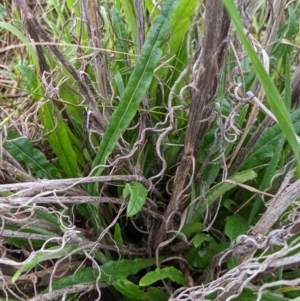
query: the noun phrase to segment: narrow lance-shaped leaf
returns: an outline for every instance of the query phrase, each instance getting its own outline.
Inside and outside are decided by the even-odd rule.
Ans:
[[[40,118],[45,129],[45,131],[49,132],[56,128],[48,137],[49,143],[57,157],[61,166],[68,177],[77,177],[79,173],[79,168],[77,164],[76,154],[75,153],[71,142],[69,138],[66,124],[61,120],[57,120],[57,124],[56,126],[53,117],[53,111],[51,105],[47,102],[39,111]]]
[[[187,282],[182,272],[173,267],[166,267],[168,268],[158,269],[154,270],[156,271],[149,272],[143,277],[141,279],[139,283],[140,286],[147,286],[160,280],[162,280],[168,278],[186,287],[187,283]]]
[[[111,10],[112,25],[115,33],[115,46],[117,51],[116,56],[116,60],[117,60],[116,64],[119,65],[119,68],[127,67],[128,63],[126,60],[126,55],[124,54],[128,52],[128,42],[124,39],[128,39],[128,35],[126,31],[125,26],[122,19],[123,16],[120,13],[114,6]]]
[[[234,176],[230,177],[231,182],[233,183],[223,182],[219,183],[214,187],[206,193],[206,195],[205,200],[202,200],[198,202],[198,206],[193,207],[193,211],[191,212],[189,211],[186,219],[186,223],[191,223],[196,221],[200,219],[201,215],[206,211],[208,207],[212,205],[220,196],[224,195],[224,193],[234,188],[240,183],[244,183],[257,177],[257,174],[252,170],[249,170],[241,172],[235,174]]]
[[[134,284],[130,281],[124,278],[122,279],[114,280],[113,285],[122,295],[134,300],[146,300],[147,296],[145,292],[139,288],[140,287]]]
[[[133,260],[125,260],[123,259],[119,261],[110,261],[100,266],[100,270],[101,274],[100,282],[106,282],[111,283],[119,279],[123,279],[131,275],[135,275],[141,270],[147,267],[154,265],[156,260],[155,258],[144,259],[140,258],[137,258]],[[98,270],[93,268],[88,267],[83,270],[79,270],[73,274],[65,277],[57,281],[52,284],[52,289],[55,290],[78,284],[87,283],[94,283],[99,274]]]
[[[174,12],[172,19],[171,26],[171,30],[172,34],[169,41],[167,46],[166,44],[164,47],[167,53],[166,60],[176,54],[182,42],[185,38],[186,33],[189,29],[192,17],[194,13],[198,0],[182,0],[179,5]]]
[[[34,62],[35,67],[38,69],[39,64],[38,63],[38,59],[33,48],[33,47],[25,35],[18,30],[17,28],[6,22],[0,22],[0,28],[4,28],[5,29],[13,34],[19,39],[26,45],[29,52]],[[38,70],[36,70],[37,72],[38,74]]]
[[[111,153],[116,145],[121,134],[129,125],[136,113],[144,95],[152,80],[154,70],[157,65],[162,54],[161,47],[168,37],[172,14],[180,1],[166,0],[163,4],[160,15],[155,19],[154,23],[149,32],[148,37],[141,51],[140,57],[134,69],[121,99],[118,107],[111,117],[110,121],[105,132],[95,159],[92,165],[93,168],[100,165],[104,165],[108,157]],[[93,175],[99,175],[103,172],[103,167],[99,167],[94,170]]]
[[[249,169],[253,166],[258,166],[262,164],[267,158],[273,157],[275,151],[281,139],[282,131],[279,125],[275,124],[274,126],[267,129],[264,132],[258,140],[252,152],[247,158],[241,168],[241,171]],[[292,123],[297,134],[300,130],[300,108],[295,111],[291,114]]]
[[[22,273],[23,272],[29,270],[34,267],[39,263],[47,260],[60,258],[67,255],[69,253],[77,248],[77,245],[67,245],[62,248],[60,247],[56,247],[50,248],[47,250],[36,253],[32,253],[32,256],[31,256],[27,259],[19,270],[13,275],[12,279],[12,283],[13,283],[18,280],[18,279]]]
[[[77,159],[72,144],[68,135],[68,130],[66,125],[60,117],[58,112],[54,109],[48,101],[39,109],[39,115],[41,122],[44,127],[44,133],[50,133],[48,137],[48,141],[53,150],[56,155],[63,170],[67,176],[72,177],[77,177],[79,173],[79,169],[77,163]],[[38,78],[32,70],[32,69],[27,66],[23,64],[18,66],[18,71],[22,74],[23,80],[23,84],[28,91],[34,91],[36,86],[38,82]],[[56,122],[53,115],[54,112],[57,113]],[[35,95],[35,99],[39,101],[39,96]]]
[[[191,25],[191,21],[195,11],[196,5],[197,7],[198,0],[182,0],[174,12],[171,23],[170,33],[171,32],[170,38],[163,48],[164,60],[167,61],[171,58],[174,59],[169,63],[174,67],[170,70],[169,66],[165,66],[159,69],[157,73],[158,78],[168,78],[168,84],[165,88],[165,101],[167,101],[171,87],[174,85],[180,74],[187,64],[188,55],[186,54],[187,49],[186,45],[187,41],[186,33],[187,33]],[[158,82],[154,80],[151,84],[151,95],[155,95],[157,88]],[[184,85],[184,82],[178,84],[176,89],[176,93],[180,94],[180,91]],[[174,100],[176,104],[176,99],[174,99]]]
[[[130,32],[132,36],[132,40],[135,42],[137,39],[137,33],[136,18],[132,0],[123,0],[121,1],[125,16],[125,19],[128,25],[129,29]]]
[[[27,164],[33,171],[38,178],[45,179],[51,179],[55,178],[56,179],[61,178],[60,174],[52,164],[48,162],[48,161],[43,153],[34,147],[26,137],[21,137],[16,133],[15,133],[10,130],[9,129],[7,139],[3,145],[6,150],[18,161]]]

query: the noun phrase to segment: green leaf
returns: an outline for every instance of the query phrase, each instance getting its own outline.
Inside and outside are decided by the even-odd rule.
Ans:
[[[86,284],[95,283],[96,280],[99,274],[99,270],[90,267],[82,269],[76,270],[76,272],[59,280],[52,283],[52,290],[56,290],[68,287],[73,285],[80,284]],[[48,288],[43,292],[45,293],[49,292],[49,288]]]
[[[100,267],[107,280],[105,281],[113,281],[118,279],[125,278],[131,275],[134,275],[144,268],[151,266],[155,264],[156,260],[155,258],[145,259],[139,258],[137,258],[133,260],[125,260],[125,259],[118,261],[110,261]]]
[[[34,212],[34,215],[42,220],[43,220],[57,227],[61,226],[60,225],[60,222],[58,217],[54,214],[47,211],[43,210],[36,209]]]
[[[49,163],[45,156],[42,152],[35,148],[33,146],[27,138],[21,137],[16,133],[8,129],[8,134],[6,139],[3,145],[6,150],[18,161],[24,163],[31,168],[33,172],[38,178],[43,179],[60,179],[61,177],[60,173],[56,169],[51,163]]]
[[[57,0],[52,0],[53,2],[54,7],[58,16],[60,20],[61,24],[67,24],[67,21],[65,19],[64,12],[63,14],[62,8],[62,4]],[[70,43],[69,39],[67,42]]]
[[[111,10],[112,25],[116,36],[115,39],[114,44],[116,47],[117,52],[116,55],[116,60],[119,61],[120,67],[121,68],[127,66],[128,64],[126,61],[126,55],[125,55],[128,51],[128,49],[129,43],[125,40],[128,39],[128,35],[126,31],[125,26],[123,22],[123,17],[120,13],[116,8],[114,5]],[[131,17],[131,19],[135,19],[132,16]]]
[[[260,182],[259,190],[262,191],[266,190],[271,185],[271,181],[273,177],[276,173],[276,168],[277,170],[278,163],[282,155],[283,144],[284,142],[284,137],[282,133],[281,132],[280,138],[269,163],[266,169],[265,170],[264,175],[261,181]],[[251,211],[248,220],[248,225],[251,225],[255,217],[256,218],[257,218],[257,214],[260,208],[261,208],[262,202],[260,196],[257,196],[255,201],[251,209]]]
[[[298,22],[297,18],[300,15],[296,16],[294,8],[290,5],[289,5],[287,6],[289,15],[289,19],[287,25],[288,23],[288,28],[285,36],[287,39],[291,39],[293,36],[293,35],[297,33],[298,27]]]
[[[20,87],[23,89],[28,91],[36,101],[40,100],[40,96],[44,95],[44,92],[39,81],[39,79],[34,71],[34,69],[29,66],[27,61],[23,61],[21,64],[17,64],[15,67],[15,71],[19,74],[21,75],[20,83]]]
[[[242,166],[240,170],[246,170],[254,166],[258,166],[262,164],[265,159],[273,157],[275,151],[278,145],[282,139],[282,131],[279,125],[277,124],[272,127],[266,129],[258,140],[252,152],[247,158]],[[296,132],[297,134],[300,130],[300,108],[291,114],[291,118]]]
[[[163,4],[160,15],[155,20],[153,25],[150,29],[147,39],[144,44],[139,58],[133,71],[117,108],[112,115],[99,147],[95,160],[93,161],[92,168],[105,164],[108,157],[112,152],[117,143],[122,132],[127,128],[134,117],[143,98],[152,80],[155,67],[156,67],[162,54],[161,48],[166,40],[168,36],[170,28],[171,18],[175,9],[178,5],[180,1],[176,0],[166,0]],[[100,175],[104,169],[102,166],[94,170],[93,175]],[[90,185],[89,190],[93,194],[95,190],[95,185]]]
[[[65,256],[67,255],[78,247],[77,245],[73,245],[69,244],[71,245],[66,245],[62,248],[61,246],[57,247],[49,248],[48,250],[40,251],[42,252],[33,253],[32,252],[33,256],[28,258],[25,262],[23,266],[13,275],[12,279],[12,283],[15,283],[23,272],[29,270],[33,268],[39,263],[47,260],[60,258]]]
[[[122,97],[123,94],[125,89],[124,83],[121,75],[119,71],[117,71],[114,76],[114,78],[116,85],[118,89],[119,95]]]
[[[109,275],[108,276],[109,281],[113,281],[121,278],[125,278],[131,275],[135,275],[136,274],[141,270],[147,267],[151,266],[155,264],[156,260],[155,258],[144,259],[140,258],[136,258],[132,260],[123,259],[119,261],[110,261],[105,264],[101,266],[101,269],[105,275]]]
[[[258,55],[256,53],[252,48],[251,44],[246,36],[235,5],[234,1],[230,0],[223,0],[223,1],[232,20],[235,25],[238,34],[251,60],[259,78],[265,93],[268,101],[275,116],[279,124],[289,143],[293,150],[297,163],[297,178],[300,178],[300,146],[296,138],[294,129],[288,112],[273,82],[267,73],[259,59]]]
[[[230,177],[230,180],[234,182],[233,183],[223,182],[219,183],[206,193],[206,199],[201,201],[197,203],[197,207],[194,207],[192,212],[189,212],[187,219],[187,222],[193,222],[197,221],[206,210],[210,206],[221,196],[226,192],[236,187],[238,183],[243,183],[249,180],[251,180],[257,177],[257,174],[252,170],[248,170],[238,173],[237,172],[234,176]]]
[[[290,69],[291,63],[290,58],[290,54],[288,51],[285,55],[285,59],[284,61],[286,66],[285,67],[285,89],[284,93],[285,97],[285,104],[288,111],[290,112],[291,108],[291,76]]]
[[[240,235],[246,232],[249,228],[248,224],[247,223],[241,216],[236,214],[237,215],[229,216],[226,219],[225,234],[229,237],[231,241],[233,241]]]
[[[99,235],[103,230],[106,224],[104,218],[100,216],[98,204],[94,202],[90,202],[87,204],[87,208],[89,213],[92,220],[93,226]]]
[[[75,153],[71,142],[68,134],[68,130],[66,124],[60,119],[58,114],[56,122],[54,121],[53,114],[53,109],[50,103],[46,103],[40,108],[39,113],[41,120],[46,132],[52,132],[48,137],[49,143],[57,157],[62,168],[65,174],[69,177],[77,177],[80,171],[77,163],[76,153]]]
[[[66,0],[67,7],[68,7],[71,12],[74,8],[73,6],[76,5],[75,8],[75,13],[76,17],[80,17],[81,15],[80,9],[78,4],[77,0]]]
[[[82,142],[83,140],[82,132],[82,126],[80,126],[75,122],[72,122],[76,136],[74,134],[70,127],[68,127],[66,126],[68,136],[74,152],[76,156],[76,160],[79,165],[84,168],[86,165],[84,156],[82,150],[82,144],[81,144],[79,139],[81,139]],[[78,133],[78,137],[77,135]]]
[[[59,163],[63,170],[65,174],[69,177],[78,177],[80,172],[77,162],[77,158],[72,145],[71,141],[70,141],[66,124],[62,120],[58,120],[57,128],[53,133],[49,135],[48,140],[52,148],[58,159]]]
[[[55,108],[48,101],[38,110],[41,122],[44,127],[44,132],[49,133],[48,139],[49,143],[57,157],[62,168],[65,174],[69,177],[77,177],[80,171],[77,162],[76,154],[74,151],[73,146],[68,134],[68,129],[66,125],[62,120],[59,114]],[[37,84],[37,78],[32,69],[25,65],[18,65],[19,69],[24,79],[24,81],[27,85],[27,89],[34,90]],[[53,114],[56,113],[55,122]],[[34,99],[38,100],[36,94]]]
[[[156,271],[149,272],[143,277],[141,279],[139,283],[140,286],[147,286],[152,284],[160,280],[166,279],[167,278],[184,286],[187,286],[187,282],[182,272],[173,267],[166,267],[168,268],[158,269],[154,270]]]
[[[83,126],[83,109],[79,105],[81,101],[80,96],[69,88],[69,87],[66,83],[62,83],[59,87],[59,92],[58,90],[59,97],[67,103],[66,109],[70,118],[77,122],[80,126]],[[73,84],[72,81],[68,84]]]
[[[24,43],[28,50],[33,60],[34,64],[34,65],[37,69],[39,66],[38,59],[36,54],[34,50],[32,45],[25,35],[18,30],[17,28],[6,22],[0,22],[0,28],[3,28],[10,32],[18,38],[23,43]],[[36,70],[37,75],[38,74],[38,70]]]
[[[114,239],[116,243],[118,246],[122,246],[123,244],[122,234],[121,229],[119,223],[117,223],[114,228]]]
[[[190,265],[196,268],[204,269],[210,264],[213,257],[218,254],[222,251],[229,247],[230,244],[228,242],[216,243],[212,238],[211,240],[206,246],[202,246],[197,248],[193,248],[189,251],[185,257],[188,261]]]
[[[119,12],[114,5],[111,10],[111,15],[113,32],[112,35],[115,38],[113,43],[115,47],[116,52],[114,61],[111,65],[111,72],[114,76],[114,79],[117,86],[119,92],[119,96],[122,97],[123,93],[128,82],[130,76],[130,72],[127,72],[131,69],[130,62],[128,53],[130,52],[128,48],[131,44],[128,39],[129,39],[129,33],[125,27],[123,15]],[[130,15],[130,22],[135,21],[134,15]],[[136,25],[135,30],[131,33],[136,33]],[[126,4],[131,7],[130,3]],[[129,0],[125,2],[130,2]],[[134,43],[136,42],[134,39]]]
[[[131,275],[135,275],[141,270],[147,267],[154,265],[157,259],[145,259],[137,258],[133,260],[110,261],[104,264],[100,267],[101,273],[100,282],[106,282],[111,283],[119,279],[123,279]],[[91,267],[79,270],[73,274],[65,277],[64,278],[54,282],[52,286],[53,290],[58,290],[70,286],[85,283],[83,284],[95,283],[95,281],[99,275],[98,269],[90,268]]]
[[[286,301],[297,300],[299,298],[294,299],[286,298],[281,295],[277,294],[273,294],[270,292],[266,290],[265,290],[262,295],[261,299],[259,300],[264,301]],[[257,299],[257,292],[255,292],[249,289],[245,289],[242,293],[241,295],[236,298],[235,298],[231,300],[238,301],[256,301]]]
[[[130,281],[124,278],[123,279],[119,279],[112,282],[114,283],[112,283],[116,290],[118,290],[122,295],[132,299],[135,300],[146,300],[146,293],[139,288],[140,287],[134,284]]]
[[[0,17],[2,20],[4,16],[5,17],[7,15],[5,6],[2,4],[0,4]]]
[[[128,25],[130,33],[131,33],[134,44],[136,44],[137,38],[138,32],[137,34],[136,17],[135,12],[133,4],[133,0],[121,0],[121,1],[125,16],[125,19]]]
[[[53,232],[39,228],[35,227],[25,226],[20,230],[20,232],[33,233],[42,235],[46,235],[50,237],[57,237],[57,234]]]
[[[203,224],[199,222],[194,222],[196,223],[189,223],[184,225],[181,231],[183,233],[186,235],[188,235],[198,231],[202,229],[203,225]]]
[[[168,41],[168,45],[164,47],[164,53],[168,53],[166,60],[176,54],[182,42],[185,38],[185,36],[189,28],[190,28],[191,22],[198,0],[181,0],[180,3],[174,11],[171,23],[171,30],[172,34]]]
[[[145,0],[146,7],[148,11],[148,12],[152,14],[154,20],[159,14],[159,10],[160,11],[158,6],[154,4],[152,0]]]
[[[15,70],[22,75],[21,86],[23,88],[28,90],[29,91],[35,90],[39,85],[38,83],[38,79],[35,74],[33,69],[26,65],[27,64],[22,63],[15,66]]]
[[[166,301],[168,300],[168,296],[162,291],[156,288],[152,287],[150,287],[150,289],[147,293],[147,301]]]
[[[186,47],[187,43],[186,38],[186,34],[191,26],[191,22],[198,0],[181,0],[179,5],[175,10],[172,19],[170,32],[172,33],[169,38],[167,43],[164,45],[163,50],[164,61],[167,61],[173,58],[168,65],[169,66],[164,66],[157,71],[157,78],[164,78],[168,79],[168,85],[165,85],[165,89],[164,96],[166,103],[169,95],[170,89],[174,84],[180,74],[185,67],[186,69],[188,55],[186,51]],[[158,82],[153,80],[151,86],[152,96],[157,90]],[[184,85],[183,81],[182,83],[176,83],[176,93],[180,94],[180,91]],[[178,99],[174,98],[174,106],[178,100],[178,105],[180,103]],[[179,112],[176,114],[180,114]]]
[[[129,217],[133,216],[139,212],[145,203],[146,201],[147,193],[147,189],[143,187],[143,185],[137,182],[133,183],[127,183],[124,189],[124,190],[123,194],[124,198],[130,193],[130,197],[129,202],[127,208],[127,214],[126,212],[127,217]]]
[[[192,241],[194,246],[197,248],[198,247],[203,243],[201,242],[207,241],[208,241],[208,242],[212,240],[209,236],[203,233],[197,233],[194,237]]]

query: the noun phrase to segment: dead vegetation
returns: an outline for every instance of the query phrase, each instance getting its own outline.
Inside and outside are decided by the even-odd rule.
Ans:
[[[271,300],[293,300],[299,293],[299,231],[300,221],[298,198],[300,194],[297,167],[297,159],[281,130],[283,122],[266,102],[268,93],[259,80],[260,76],[233,25],[227,9],[220,0],[202,1],[191,0],[189,12],[185,1],[93,1],[6,1],[0,6],[0,115],[1,143],[0,206],[1,220],[0,295],[3,300],[224,300]],[[288,128],[296,138],[300,131],[298,50],[300,5],[291,1],[236,1],[247,37],[285,104],[292,127]]]

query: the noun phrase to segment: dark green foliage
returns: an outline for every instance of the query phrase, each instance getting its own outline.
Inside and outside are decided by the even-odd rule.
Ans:
[[[191,125],[190,110],[194,100],[200,102],[199,115],[207,109],[196,83],[204,65],[200,56],[207,27],[208,2],[192,0],[137,1],[133,0],[85,1],[88,8],[74,0],[60,1],[55,0],[46,2],[42,13],[36,8],[27,12],[37,19],[35,35],[46,45],[33,45],[34,33],[27,37],[30,27],[8,3],[0,4],[0,37],[2,42],[0,72],[0,126],[2,137],[0,193],[1,231],[3,238],[3,263],[11,268],[9,276],[1,266],[10,291],[7,295],[0,293],[0,300],[23,300],[24,296],[57,300],[84,300],[103,293],[103,298],[118,300],[178,301],[180,292],[187,286],[184,297],[220,301],[236,294],[236,300],[256,300],[263,285],[271,285],[263,289],[261,300],[298,300],[298,291],[292,282],[270,284],[280,280],[294,280],[299,278],[296,260],[289,265],[279,262],[299,252],[297,228],[298,208],[297,193],[284,214],[271,216],[275,224],[263,233],[251,233],[275,199],[279,199],[299,177],[300,155],[296,134],[300,133],[300,110],[295,99],[300,81],[297,50],[300,39],[299,28],[300,4],[291,2],[277,11],[278,23],[273,19],[276,8],[263,2],[254,4],[251,19],[247,20],[243,1],[239,13],[231,0],[224,0],[219,13],[224,20],[226,8],[234,25],[225,53],[224,64],[214,78],[217,89],[215,95],[205,95],[211,102],[209,121],[197,157],[182,155],[188,144],[186,132]],[[177,167],[187,158],[193,162],[171,213],[167,211],[179,176]],[[265,110],[257,112],[247,94],[250,90],[274,114],[278,122],[270,121],[257,136],[269,113]],[[166,221],[166,235],[155,249],[158,230]],[[278,237],[266,236],[291,228],[288,238],[282,234],[278,245]],[[108,92],[106,99],[98,85],[101,76]],[[37,289],[25,291],[35,276]],[[94,17],[99,23],[97,28],[87,26]],[[212,53],[216,63],[222,61],[220,53]],[[285,182],[289,172],[297,168],[298,172]],[[41,56],[45,58],[48,69],[42,69]],[[224,49],[225,40],[215,48]],[[47,36],[37,30],[39,24]],[[206,39],[214,46],[215,40]],[[88,289],[92,295],[83,295]],[[268,269],[273,263],[277,268]],[[139,41],[144,42],[140,50]],[[208,120],[198,120],[203,124]]]

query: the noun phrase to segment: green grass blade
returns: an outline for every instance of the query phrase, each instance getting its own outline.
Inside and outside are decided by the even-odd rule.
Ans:
[[[253,150],[244,162],[240,169],[241,171],[250,169],[256,166],[256,167],[262,165],[267,158],[273,157],[275,151],[279,143],[280,143],[282,131],[279,125],[275,124],[274,126],[266,129],[258,140]],[[299,109],[291,114],[293,126],[296,132],[299,133],[300,129],[300,109]]]
[[[277,144],[277,145],[274,150],[274,152],[268,165],[265,171],[265,173],[260,185],[259,190],[263,191],[267,189],[270,185],[272,178],[275,174],[276,169],[278,165],[278,163],[282,154],[282,151],[284,140],[283,134],[281,133],[279,138],[277,140],[276,138]],[[255,217],[257,217],[258,212],[262,204],[262,199],[258,196],[255,201],[251,209],[251,213],[250,213],[248,221],[248,224],[251,225]],[[256,166],[258,165],[253,165]]]
[[[165,59],[166,60],[176,54],[181,45],[185,38],[185,36],[188,31],[191,24],[191,20],[194,14],[195,9],[198,2],[198,0],[182,0],[174,12],[172,19],[171,25],[171,29],[172,35],[171,35],[167,45],[164,46],[164,53],[169,53]]]
[[[54,9],[55,9],[60,20],[63,25],[67,23],[63,12],[62,9],[63,8],[62,5],[64,5],[58,2],[60,1],[56,0],[53,0]]]
[[[105,132],[95,159],[92,165],[93,168],[97,166],[105,164],[106,160],[113,150],[121,134],[128,126],[137,112],[139,105],[143,98],[152,80],[154,70],[157,65],[162,54],[161,48],[166,40],[168,36],[170,28],[171,20],[173,13],[180,1],[166,0],[162,8],[161,13],[155,20],[154,23],[149,32],[148,37],[141,51],[140,57],[133,71],[120,102],[118,107],[112,116]],[[99,175],[103,172],[103,167],[98,167],[93,173],[93,175]]]
[[[35,65],[37,69],[39,65],[37,56],[32,46],[26,36],[22,33],[15,27],[5,22],[0,22],[0,28],[1,28],[5,29],[13,34],[20,40],[25,44],[33,60],[34,64],[34,67]]]
[[[190,223],[198,221],[201,219],[201,215],[206,211],[208,207],[212,205],[220,196],[224,195],[224,193],[238,186],[238,183],[244,183],[247,181],[252,180],[257,177],[257,174],[252,170],[248,170],[246,171],[237,173],[228,180],[230,180],[237,183],[221,182],[206,193],[206,200],[204,201],[199,202],[199,204],[198,209],[194,207],[192,212],[189,212],[186,221],[186,223]]]
[[[34,215],[38,218],[45,221],[46,222],[53,225],[58,228],[60,227],[61,223],[58,217],[52,213],[52,214],[47,211],[36,209]]]
[[[59,161],[59,163],[63,170],[65,174],[69,177],[77,177],[80,171],[77,163],[77,159],[76,154],[73,148],[74,141],[73,143],[69,136],[67,126],[62,120],[55,108],[47,101],[38,111],[41,122],[44,127],[44,133],[51,133],[48,137],[48,141]],[[38,83],[38,79],[33,70],[24,64],[17,65],[17,67],[22,76],[21,84],[25,87],[27,91],[35,91],[39,88]],[[37,102],[40,98],[39,96],[33,94],[33,96]],[[57,120],[55,123],[53,115],[55,111]]]
[[[270,158],[271,157],[270,162],[267,167],[263,178],[260,185],[259,190],[263,191],[269,187],[273,176],[274,175],[280,159],[282,155],[282,151],[284,142],[284,137],[282,133],[274,140],[275,143],[273,148],[266,148],[266,151],[264,151],[260,154],[263,154],[271,150]],[[287,50],[285,57],[285,93],[284,91],[285,97],[285,104],[288,111],[290,111],[291,107],[291,85],[290,68],[291,64],[290,59],[290,54]],[[262,201],[260,197],[257,197],[252,207],[250,215],[248,220],[248,224],[252,224],[253,220],[257,215],[261,206],[262,206]],[[297,134],[298,132],[298,128],[299,127],[295,126],[293,115],[292,116],[292,121]],[[267,143],[271,140],[266,141],[266,145],[270,145]],[[270,137],[272,141],[273,135]],[[300,119],[296,118],[296,121]],[[261,164],[257,162],[257,165]]]
[[[295,133],[290,117],[286,108],[273,82],[270,78],[259,59],[258,55],[256,53],[253,49],[246,36],[241,22],[239,18],[237,8],[232,0],[223,0],[223,1],[232,20],[235,25],[238,34],[251,60],[259,78],[265,93],[268,101],[274,114],[277,119],[280,126],[288,141],[292,148],[296,158],[297,164],[297,178],[300,178],[300,147],[296,139]]]
[[[187,53],[187,33],[191,25],[191,21],[198,1],[196,0],[182,0],[179,5],[176,9],[172,18],[170,32],[172,33],[167,43],[164,45],[163,50],[164,60],[166,61],[170,60],[168,64],[157,71],[157,77],[162,78],[168,79],[168,85],[166,85],[164,94],[165,102],[169,101],[168,100],[170,90],[180,75],[182,70],[186,68],[188,56]],[[151,98],[156,99],[155,95],[156,95],[158,83],[156,80],[151,83],[151,94]],[[180,82],[182,83],[177,83],[176,91],[179,95],[181,89],[184,85],[184,81]],[[174,106],[181,102],[175,98],[174,101]],[[157,102],[156,105],[162,105]],[[171,60],[169,59],[174,58]]]
[[[65,256],[69,254],[69,253],[77,248],[77,245],[67,245],[62,248],[60,247],[62,246],[50,248],[49,249],[35,254],[33,252],[33,256],[28,258],[22,267],[13,275],[12,279],[12,283],[16,282],[22,273],[33,268],[39,263],[48,260],[60,258]]]
[[[53,116],[53,109],[50,103],[46,103],[39,111],[40,118],[46,132],[54,131],[48,137],[49,143],[57,157],[62,168],[67,177],[77,177],[80,171],[77,162],[76,153],[75,153],[71,142],[68,135],[68,130],[66,125],[62,120],[57,120],[57,126],[55,123]]]
[[[111,74],[115,77],[115,82],[119,91],[119,95],[122,97],[123,94],[122,89],[122,85],[126,86],[131,72],[130,73],[131,66],[130,68],[129,54],[128,56],[130,43],[128,40],[129,36],[128,27],[125,26],[123,19],[123,15],[115,8],[117,7],[112,7],[111,12],[111,20],[112,24],[111,25],[113,29],[113,40],[114,48],[116,51],[115,57],[115,61],[111,65]],[[132,16],[131,19],[135,19]],[[127,4],[130,6],[130,3]]]
[[[137,39],[138,32],[137,34],[136,17],[135,12],[133,4],[133,0],[121,0],[121,1],[125,16],[125,20],[128,25],[130,33],[131,33],[133,42],[135,46]]]
[[[117,51],[116,56],[117,64],[122,68],[128,65],[128,62],[126,62],[126,57],[125,53],[127,53],[129,44],[127,40],[125,39],[128,39],[128,34],[127,34],[125,26],[123,22],[123,17],[118,10],[114,7],[111,10],[112,25],[114,30],[115,35],[115,39],[114,43]]]
[[[288,52],[285,57],[285,95],[285,103],[287,110],[291,111],[291,77],[290,68],[291,64],[290,57],[290,53]]]
[[[68,86],[67,83],[62,83],[59,87],[59,92],[58,90],[59,96],[60,98],[67,103],[66,109],[69,116],[71,118],[77,122],[82,128],[84,120],[83,117],[83,112],[82,107],[79,106],[81,101],[81,100],[80,96],[69,88],[74,83],[71,79],[68,83],[70,85]]]

